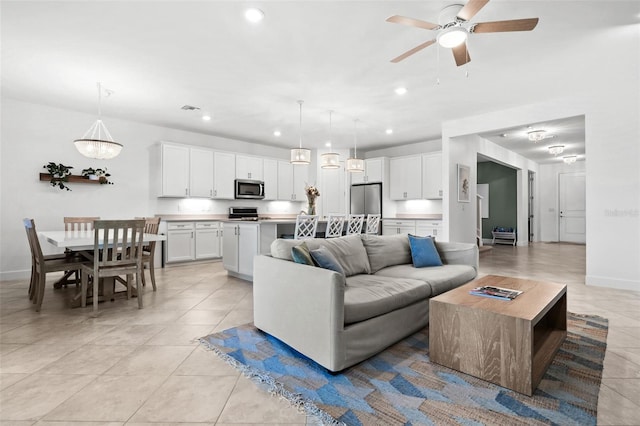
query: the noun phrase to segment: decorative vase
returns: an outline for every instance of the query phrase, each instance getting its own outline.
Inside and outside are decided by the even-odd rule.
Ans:
[[[311,199],[308,204],[307,214],[310,215],[315,215],[316,213],[316,209],[315,200],[311,201]]]

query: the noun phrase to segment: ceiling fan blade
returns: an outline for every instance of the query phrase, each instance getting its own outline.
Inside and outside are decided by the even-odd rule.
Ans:
[[[405,17],[397,15],[395,15],[386,19],[387,22],[396,23],[404,25],[426,29],[431,30],[439,28],[440,26],[436,24],[416,19],[412,18]]]
[[[436,40],[434,39],[421,44],[408,51],[397,57],[391,60],[392,63],[397,63],[403,60],[421,50],[435,43]]]
[[[472,28],[472,33],[488,33],[501,32],[524,31],[530,31],[535,28],[540,18],[530,18],[526,19],[522,19],[479,23]]]
[[[490,0],[469,0],[467,3],[460,11],[457,15],[457,17],[463,20],[468,21],[472,19],[476,15],[478,11],[486,5]]]
[[[467,46],[465,41],[459,45],[451,49],[452,50],[456,64],[459,66],[463,65],[471,61],[468,51]]]

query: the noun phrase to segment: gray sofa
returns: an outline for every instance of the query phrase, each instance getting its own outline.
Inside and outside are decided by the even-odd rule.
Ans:
[[[331,270],[295,263],[291,255],[291,248],[302,241],[279,239],[271,244],[271,256],[260,255],[255,258],[253,287],[254,303],[254,323],[256,327],[277,338],[331,371],[340,371],[370,357],[396,342],[426,326],[428,322],[429,298],[447,291],[474,279],[478,268],[478,250],[474,244],[447,242],[436,242],[437,248],[444,266],[413,268],[408,235],[352,235],[339,238],[305,240],[310,250],[324,246],[337,258],[347,277]]]

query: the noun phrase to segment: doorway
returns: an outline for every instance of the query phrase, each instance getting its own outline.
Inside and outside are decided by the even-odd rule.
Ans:
[[[585,172],[577,172],[575,173],[559,173],[559,188],[558,192],[559,196],[559,241],[584,244],[586,243],[586,239],[585,188]]]

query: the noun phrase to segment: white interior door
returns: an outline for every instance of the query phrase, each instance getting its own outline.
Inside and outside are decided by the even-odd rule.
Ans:
[[[559,208],[560,212],[559,223],[559,239],[561,242],[586,243],[585,194],[585,173],[563,173],[559,175]]]

